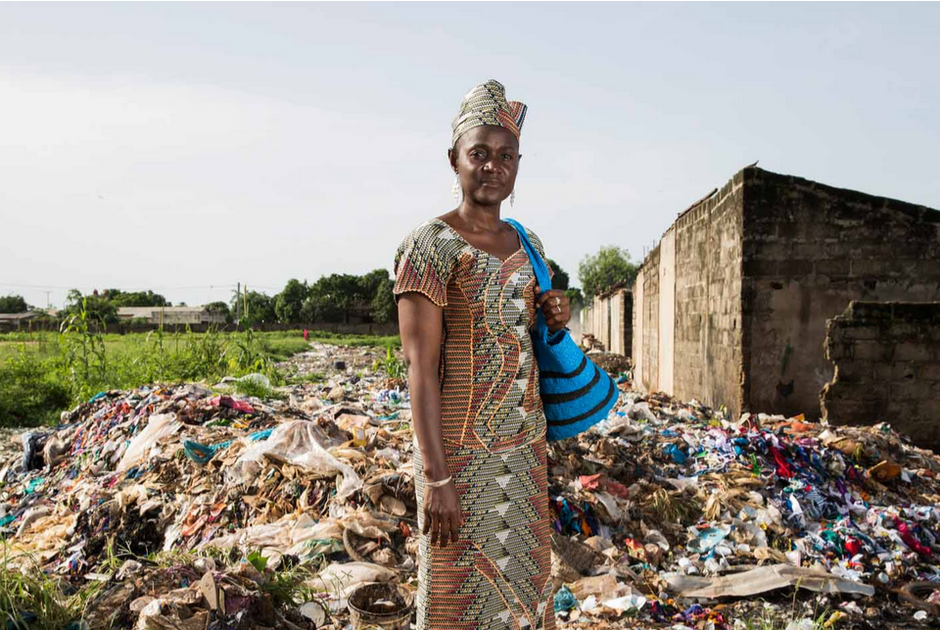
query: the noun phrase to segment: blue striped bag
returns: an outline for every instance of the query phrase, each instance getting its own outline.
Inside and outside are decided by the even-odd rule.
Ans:
[[[547,421],[547,440],[554,441],[577,435],[606,418],[618,398],[618,390],[612,378],[588,359],[565,329],[550,334],[543,313],[538,310],[536,329],[532,333],[533,350],[539,367],[541,396]],[[505,219],[517,232],[521,243],[528,255],[542,292],[551,289],[551,280],[547,265],[532,245],[523,226],[513,219]]]

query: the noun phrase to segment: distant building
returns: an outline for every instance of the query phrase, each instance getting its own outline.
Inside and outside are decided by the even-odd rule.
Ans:
[[[144,320],[151,324],[188,324],[225,323],[225,315],[211,312],[202,307],[165,307],[155,306],[153,307],[123,307],[118,309],[118,316],[121,321]]]
[[[22,313],[0,313],[0,330],[17,330],[22,328],[28,326],[30,321],[46,314],[40,311],[30,311]]]

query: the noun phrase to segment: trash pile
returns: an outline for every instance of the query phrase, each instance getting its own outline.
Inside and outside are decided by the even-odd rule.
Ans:
[[[790,621],[793,627],[848,627],[907,627],[937,617],[940,606],[940,456],[916,448],[885,424],[869,427],[838,427],[806,422],[804,418],[746,414],[736,421],[694,402],[686,404],[665,396],[624,392],[619,407],[595,430],[551,447],[549,481],[557,533],[565,537],[554,553],[553,576],[559,588],[555,610],[579,627],[601,627],[598,622],[632,615],[645,628],[656,622],[676,628],[741,628],[770,614]],[[801,613],[793,596],[794,588],[818,593]],[[756,598],[775,598],[782,604],[769,613],[754,606]]]
[[[397,382],[369,369],[385,350],[314,345],[293,360],[305,374],[322,373],[323,381],[277,388],[272,399],[244,398],[219,386],[188,384],[106,392],[64,415],[59,429],[21,433],[17,452],[0,460],[0,534],[9,547],[7,563],[27,572],[37,568],[75,589],[94,581],[101,585],[86,605],[81,627],[159,629],[406,627],[416,586],[417,527],[409,400]],[[760,414],[733,419],[699,405],[630,391],[628,376],[620,375],[621,401],[605,422],[586,434],[552,445],[549,451],[554,600],[560,628],[739,628],[776,614],[800,629],[822,617],[826,627],[909,627],[940,614],[940,457],[911,446],[887,426],[849,429]]]

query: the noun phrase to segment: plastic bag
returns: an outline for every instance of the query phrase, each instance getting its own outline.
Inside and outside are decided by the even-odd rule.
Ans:
[[[331,455],[322,444],[324,437],[313,423],[303,420],[296,420],[278,426],[267,440],[254,444],[245,450],[235,463],[229,474],[237,483],[249,483],[261,470],[261,461],[266,455],[294,465],[325,473],[340,472],[344,478],[336,490],[338,499],[346,498],[362,486],[362,482],[352,467]]]
[[[177,416],[174,412],[165,414],[155,414],[150,416],[147,426],[131,440],[128,446],[116,468],[116,472],[123,472],[152,457],[154,448],[159,450],[159,444],[167,437],[175,433],[181,428],[182,424],[176,420]]]
[[[365,583],[380,582],[391,582],[397,579],[397,573],[383,566],[366,562],[351,562],[342,564],[331,564],[322,571],[314,578],[308,581],[306,585],[314,590],[328,593],[330,611],[334,613],[344,610],[347,606],[348,598],[357,587]]]

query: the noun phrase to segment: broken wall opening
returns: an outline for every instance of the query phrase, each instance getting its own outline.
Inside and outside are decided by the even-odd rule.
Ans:
[[[916,445],[940,451],[940,303],[882,303],[853,301],[843,314],[828,321],[825,348],[827,357],[834,365],[834,378],[824,386],[820,395],[821,415],[833,424],[874,424],[885,421],[909,436]]]
[[[871,302],[940,302],[940,212],[929,208],[849,190],[839,189],[796,177],[750,168],[744,170],[743,302],[745,333],[746,409],[788,415],[804,413],[811,418],[818,417],[819,392],[833,377],[832,364],[826,359],[823,346],[827,333],[827,321],[843,312],[852,300]]]

